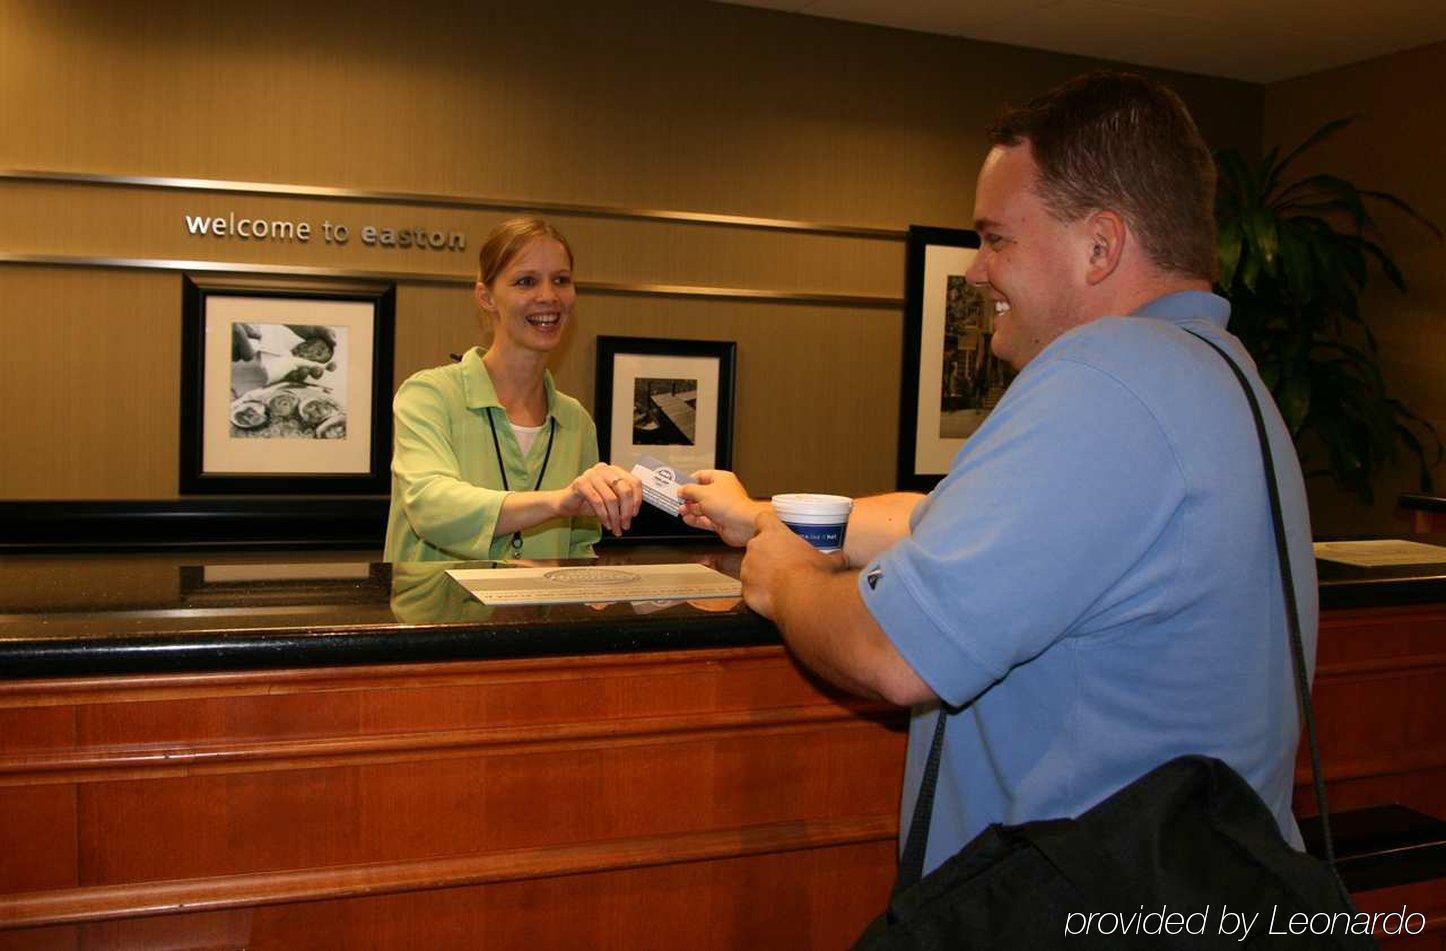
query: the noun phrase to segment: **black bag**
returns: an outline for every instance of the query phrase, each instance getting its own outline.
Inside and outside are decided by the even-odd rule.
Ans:
[[[1267,947],[1374,948],[1374,940],[1349,933],[1358,922],[1327,865],[1290,847],[1281,836],[1274,816],[1240,775],[1217,759],[1189,755],[1166,763],[1076,818],[991,827],[931,874],[896,895],[887,914],[874,921],[854,947],[868,951],[922,949],[1175,948]],[[1303,937],[1285,937],[1294,914],[1306,916]],[[1355,917],[1327,919],[1333,911]]]
[[[1259,405],[1242,371],[1219,346],[1195,333],[1229,364],[1245,392],[1255,420],[1272,509],[1300,703],[1308,739],[1327,858],[1324,862],[1290,848],[1266,804],[1240,775],[1219,759],[1186,755],[1157,767],[1076,818],[991,826],[927,877],[921,876],[948,711],[941,708],[890,906],[857,940],[855,951],[915,949],[1181,948],[1262,947],[1375,948],[1366,917],[1357,912],[1336,873],[1294,590],[1272,458]]]

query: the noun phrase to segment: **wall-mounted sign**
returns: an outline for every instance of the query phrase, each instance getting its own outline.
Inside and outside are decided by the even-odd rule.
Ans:
[[[319,228],[304,220],[274,219],[239,217],[233,212],[223,215],[183,215],[186,233],[191,236],[282,243],[308,244],[317,235],[327,244],[344,245],[350,242],[354,230],[348,225],[328,220],[321,221]],[[445,251],[463,251],[468,243],[464,232],[435,229],[420,226],[397,228],[365,224],[357,231],[361,244],[372,247]]]

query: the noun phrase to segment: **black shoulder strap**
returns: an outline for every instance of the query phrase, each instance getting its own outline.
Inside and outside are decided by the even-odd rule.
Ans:
[[[943,741],[948,714],[945,707],[941,704],[919,792],[901,858],[894,894],[901,892],[916,883],[921,877],[932,814],[932,806],[935,795]]]
[[[1334,871],[1335,860],[1305,657],[1299,622],[1298,608],[1274,464],[1264,420],[1256,397],[1244,373],[1224,349],[1202,335],[1186,331],[1215,350],[1230,367],[1241,386],[1251,409],[1259,442],[1270,504],[1293,659],[1298,697],[1309,745],[1314,785],[1327,861]],[[941,705],[939,715],[893,892],[895,896],[921,880],[946,725],[949,710]],[[1337,874],[1337,885],[1345,892]]]
[[[1302,636],[1300,629],[1296,594],[1280,502],[1278,484],[1267,432],[1258,401],[1245,375],[1233,358],[1219,345],[1200,334],[1186,330],[1193,336],[1203,341],[1220,355],[1230,367],[1243,390],[1252,411],[1260,447],[1270,503],[1295,671],[1298,699],[1306,731],[1312,769],[1314,788],[1327,862],[1335,869],[1335,858],[1311,695]]]

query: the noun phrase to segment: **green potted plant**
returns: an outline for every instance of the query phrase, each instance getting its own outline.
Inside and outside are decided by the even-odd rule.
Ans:
[[[1444,458],[1441,440],[1432,426],[1390,395],[1380,370],[1376,338],[1358,302],[1371,270],[1379,270],[1398,290],[1405,291],[1404,276],[1388,252],[1375,239],[1378,233],[1368,205],[1390,205],[1441,239],[1441,229],[1393,194],[1362,189],[1338,176],[1320,173],[1287,180],[1289,168],[1303,154],[1355,121],[1355,116],[1328,121],[1282,158],[1277,146],[1255,165],[1234,149],[1217,151],[1218,292],[1232,301],[1230,328],[1252,353],[1290,428],[1308,478],[1327,474],[1367,504],[1372,500],[1374,478],[1404,445],[1418,465],[1422,492],[1433,492],[1432,468]]]

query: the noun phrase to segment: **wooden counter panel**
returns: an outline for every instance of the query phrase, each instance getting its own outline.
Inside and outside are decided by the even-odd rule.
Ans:
[[[0,788],[0,895],[16,892],[74,886],[80,881],[78,848],[76,791],[71,786],[32,786],[26,787]]]
[[[1328,611],[1322,614],[1313,696],[1329,803],[1335,810],[1395,801],[1434,816],[1446,816],[1446,621],[1446,607],[1429,606]],[[1316,813],[1307,744],[1303,734],[1297,756],[1295,806],[1299,814]]]
[[[778,646],[601,657],[221,674],[140,676],[0,683],[0,711],[26,741],[0,751],[0,805],[6,808],[0,927],[35,926],[37,941],[100,947],[166,944],[177,934],[226,946],[307,946],[319,934],[331,945],[373,946],[372,936],[395,926],[427,947],[432,927],[490,936],[495,927],[524,929],[498,941],[544,947],[596,943],[643,947],[666,936],[695,945],[702,924],[721,948],[754,943],[753,924],[772,921],[780,947],[839,946],[883,904],[894,870],[899,781],[905,744],[903,712],[833,695],[801,673]],[[680,839],[711,844],[664,868],[648,869]],[[347,891],[346,882],[377,875],[392,868],[386,887]],[[210,907],[187,890],[228,896],[221,907]],[[783,912],[751,910],[765,896]],[[173,898],[136,905],[145,893]],[[673,891],[677,909],[657,897]],[[653,925],[643,905],[664,916]],[[433,865],[455,870],[437,879]]]
[[[1419,934],[1381,937],[1380,944],[1385,951],[1446,951],[1446,882],[1438,880],[1356,893],[1352,897],[1361,912],[1388,914],[1398,912],[1404,907],[1412,913],[1420,913],[1425,919],[1425,925]]]
[[[213,674],[106,677],[0,683],[0,815],[0,951],[10,947],[512,945],[535,947],[839,947],[881,907],[894,871],[897,800],[905,742],[902,712],[835,695],[802,674],[778,646],[623,655]],[[1316,691],[1333,806],[1343,809],[1391,800],[1445,816],[1446,608],[1426,607],[1325,612]],[[1297,804],[1309,813],[1308,771],[1297,770]]]
[[[502,752],[314,769],[290,769],[82,784],[81,788],[81,853],[88,858],[84,883],[108,883],[428,857],[634,836],[663,834],[840,815],[891,815],[897,808],[901,738],[874,723],[863,722],[741,734],[719,739],[703,736],[665,737],[645,744],[518,754]],[[857,763],[871,763],[869,770],[856,774]]]
[[[66,679],[0,683],[0,724],[9,736],[37,735],[33,741],[16,740],[15,748],[60,746],[57,731],[74,723],[77,748],[148,744],[349,736],[568,722],[595,715],[609,719],[820,704],[866,709],[868,705],[835,693],[800,689],[801,672],[781,647],[632,655],[623,661],[608,657],[506,661],[246,673],[109,677],[80,682]]]
[[[595,947],[642,949],[833,949],[847,946],[880,909],[892,881],[895,845],[891,834],[873,841],[769,851],[732,858],[677,862],[589,873],[533,876],[459,887],[289,903],[0,932],[0,949],[80,946],[97,949],[148,947],[306,948],[311,947],[481,947],[541,949]]]
[[[76,730],[74,710],[62,707],[0,709],[0,755],[17,751],[62,749],[73,745]]]
[[[1375,665],[1397,663],[1410,663],[1422,656],[1439,656],[1446,652],[1446,605],[1437,603],[1417,606],[1327,609],[1321,612],[1317,660],[1323,674],[1337,665]]]

